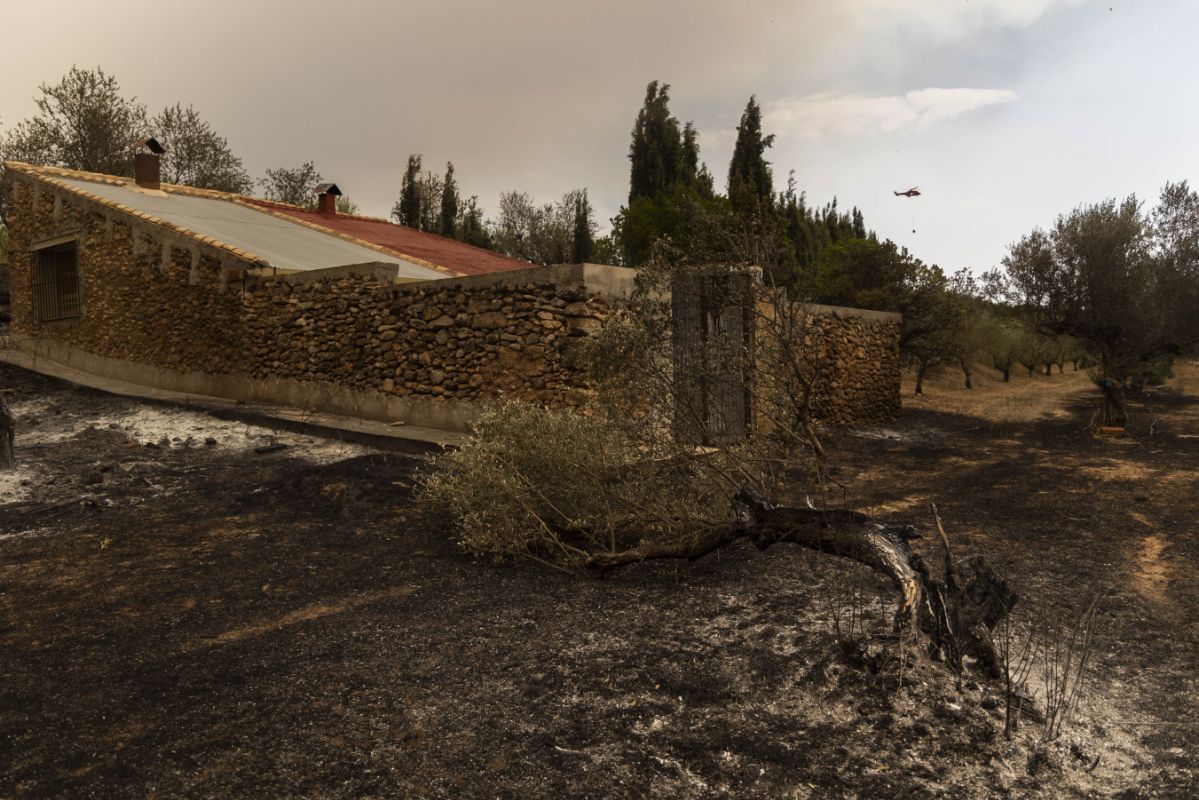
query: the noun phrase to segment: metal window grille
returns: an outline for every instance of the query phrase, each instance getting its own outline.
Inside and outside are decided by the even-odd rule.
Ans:
[[[33,297],[36,319],[41,322],[78,318],[80,314],[80,281],[78,269],[78,254],[77,243],[70,242],[36,250],[33,280]]]

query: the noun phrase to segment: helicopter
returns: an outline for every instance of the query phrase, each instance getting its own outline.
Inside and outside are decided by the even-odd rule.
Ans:
[[[913,187],[905,191],[895,191],[894,196],[902,196],[910,198],[919,196],[923,193],[920,192],[919,187]]]

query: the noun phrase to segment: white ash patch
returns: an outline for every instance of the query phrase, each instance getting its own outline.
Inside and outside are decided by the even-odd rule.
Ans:
[[[19,421],[24,417],[52,413],[53,405],[49,400],[42,398],[33,398],[17,401],[10,401],[9,407],[15,421]]]
[[[365,446],[236,421],[225,420],[200,412],[169,407],[141,405],[128,412],[87,415],[69,411],[38,419],[34,425],[18,425],[16,447],[54,444],[69,440],[89,430],[111,430],[138,444],[165,447],[214,447],[242,451],[279,444],[287,447],[280,452],[315,463],[330,463],[374,452]]]
[[[0,543],[4,543],[11,540],[22,539],[53,535],[58,533],[58,529],[50,527],[40,527],[26,530],[7,533],[0,533]]]
[[[21,502],[30,496],[32,486],[36,477],[35,469],[18,465],[17,469],[8,471],[0,471],[0,505]]]
[[[909,443],[925,443],[944,438],[944,432],[922,427],[902,430],[893,428],[880,427],[855,428],[847,432],[851,436],[873,440],[893,441]]]

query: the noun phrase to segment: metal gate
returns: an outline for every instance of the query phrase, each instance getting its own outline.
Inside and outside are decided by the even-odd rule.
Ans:
[[[672,288],[672,332],[675,402],[675,431],[679,441],[707,445],[744,439],[749,432],[751,420],[753,273],[747,271],[697,270],[680,273],[675,279]]]

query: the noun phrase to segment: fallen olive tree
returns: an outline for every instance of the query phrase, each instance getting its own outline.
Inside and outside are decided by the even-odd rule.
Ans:
[[[735,520],[728,525],[710,529],[689,542],[651,542],[618,552],[594,554],[585,565],[601,573],[621,565],[662,558],[697,559],[745,538],[762,551],[785,542],[864,564],[889,578],[898,594],[894,628],[897,635],[917,631],[927,638],[930,656],[945,661],[955,672],[963,670],[963,657],[971,657],[985,674],[998,681],[1002,664],[991,632],[1016,604],[1017,596],[980,556],[956,564],[950,553],[948,541],[934,507],[934,517],[943,542],[945,559],[943,577],[938,579],[922,558],[911,549],[909,541],[920,536],[912,525],[885,525],[871,521],[866,515],[851,511],[770,505],[748,487],[734,497]]]
[[[421,497],[431,506],[451,514],[460,544],[472,554],[495,559],[526,558],[574,574],[604,576],[624,566],[657,559],[696,559],[746,541],[763,550],[786,543],[858,562],[887,577],[897,593],[894,632],[908,640],[924,637],[929,653],[959,672],[968,657],[986,674],[998,680],[1001,665],[990,633],[1014,605],[1016,596],[980,557],[956,562],[949,553],[949,541],[933,509],[945,565],[936,573],[909,544],[920,535],[912,525],[885,525],[849,508],[837,507],[810,408],[815,365],[806,360],[804,342],[811,339],[805,309],[771,286],[745,278],[754,273],[727,267],[684,268],[667,258],[639,271],[636,291],[627,309],[609,319],[600,333],[581,344],[578,359],[596,379],[594,402],[581,412],[507,401],[486,409],[464,444],[433,459],[423,479]],[[679,331],[698,319],[699,337]],[[688,305],[687,297],[703,299],[699,308]]]

